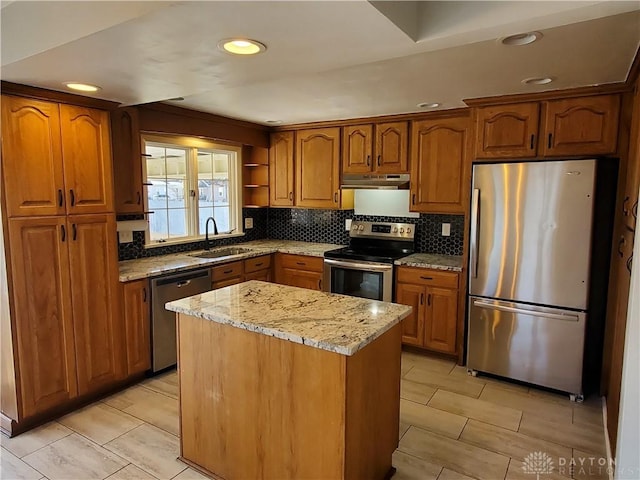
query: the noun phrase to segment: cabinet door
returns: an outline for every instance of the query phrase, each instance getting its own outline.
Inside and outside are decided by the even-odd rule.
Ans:
[[[343,127],[342,144],[342,171],[345,173],[370,173],[373,167],[372,157],[373,129],[371,124],[364,125],[348,126]]]
[[[623,198],[622,213],[623,222],[631,229],[635,229],[638,212],[640,181],[640,93],[636,91],[633,97],[633,108],[631,128],[631,135],[629,147],[625,185],[625,193]]]
[[[281,283],[285,285],[304,288],[321,291],[322,289],[322,273],[304,270],[293,269],[287,268],[283,268],[281,273]]]
[[[14,309],[13,327],[16,337],[17,363],[19,375],[19,393],[21,400],[23,417],[27,417],[64,403],[77,395],[76,370],[68,257],[68,243],[70,239],[63,216],[49,217],[10,219],[8,225],[11,253],[12,288]]]
[[[41,215],[61,215],[65,213],[61,138],[60,129],[59,108],[56,104],[9,96],[2,96],[2,155],[6,205],[9,217]]]
[[[257,280],[261,281],[270,282],[271,280],[271,273],[270,269],[263,269],[265,270],[260,270],[245,274],[244,280],[246,281],[253,280]]]
[[[339,179],[340,139],[340,128],[325,128],[323,129],[302,130],[297,132],[296,151],[296,206],[318,208],[338,208],[340,204]]]
[[[431,349],[447,353],[455,353],[456,349],[456,331],[457,319],[458,291],[434,287],[427,287],[427,311],[425,325],[425,346]]]
[[[124,324],[120,315],[118,288],[118,262],[116,242],[116,228],[114,216],[109,214],[68,216],[69,235],[70,269],[73,292],[72,298],[79,393],[82,394],[97,390],[124,377],[125,346],[123,335]]]
[[[109,126],[109,117],[107,112],[98,110],[61,104],[60,111],[64,173],[64,181],[68,195],[67,210],[68,214],[93,213],[104,213],[113,212],[113,186]]]
[[[412,163],[411,186],[411,210],[415,211],[435,213],[464,213],[467,195],[469,189],[467,169],[470,163],[469,152],[470,148],[469,119],[465,117],[414,122],[412,129]]]
[[[512,158],[532,158],[536,156],[539,119],[539,106],[537,102],[476,108],[476,149],[475,154],[477,159]]]
[[[242,277],[235,277],[231,278],[227,278],[222,280],[214,281],[212,283],[212,288],[213,290],[241,283],[243,281]]]
[[[128,376],[148,370],[151,366],[150,318],[149,285],[146,279],[122,284],[122,292],[125,328],[126,356],[127,372]]]
[[[143,213],[144,207],[142,200],[143,187],[142,170],[142,154],[137,110],[133,108],[120,108],[110,113],[111,123],[111,132],[113,151],[113,166],[115,197],[115,209],[117,213],[124,214]]]
[[[424,335],[425,307],[424,303],[425,291],[425,287],[411,284],[398,283],[396,290],[396,302],[400,304],[408,305],[413,307],[411,314],[402,321],[402,342],[406,344],[424,347]]]
[[[543,103],[544,112],[543,116],[544,136],[541,140],[542,146],[542,155],[547,156],[613,154],[617,149],[617,139],[620,99],[618,95],[587,97],[563,100],[548,101]]]
[[[294,206],[294,132],[279,132],[271,134],[271,145],[269,151],[269,173],[270,179],[269,183],[270,201],[270,206]]]
[[[380,173],[407,173],[409,170],[408,153],[408,122],[378,123],[375,128],[375,170]]]

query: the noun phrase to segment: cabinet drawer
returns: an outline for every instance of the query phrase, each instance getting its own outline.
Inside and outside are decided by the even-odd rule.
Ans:
[[[270,268],[271,262],[271,255],[266,255],[247,259],[244,263],[244,269],[245,273],[249,273],[261,270]]]
[[[241,277],[243,273],[243,261],[237,261],[214,267],[212,269],[212,279],[215,283],[217,281],[235,277]]]
[[[242,278],[240,277],[235,277],[233,278],[229,278],[212,282],[212,288],[213,290],[221,288],[228,286],[237,284],[242,282]]]
[[[281,258],[281,266],[284,268],[321,272],[323,271],[323,258],[298,255],[283,254]]]
[[[459,281],[459,274],[457,273],[441,271],[430,269],[426,269],[410,267],[400,267],[397,271],[397,281],[399,282],[443,287],[457,289]]]

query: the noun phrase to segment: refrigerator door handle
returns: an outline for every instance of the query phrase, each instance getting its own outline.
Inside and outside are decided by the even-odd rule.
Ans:
[[[580,319],[578,315],[570,314],[556,314],[525,309],[495,304],[474,300],[473,305],[478,307],[514,313],[520,313],[532,316],[553,319],[568,321],[578,322]]]
[[[471,214],[470,251],[470,260],[471,274],[472,278],[477,278],[478,262],[478,257],[479,213],[480,189],[474,189],[472,195]]]

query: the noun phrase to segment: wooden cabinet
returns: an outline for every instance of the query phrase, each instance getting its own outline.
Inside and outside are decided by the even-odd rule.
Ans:
[[[243,206],[250,208],[266,207],[269,206],[269,149],[262,147],[255,146],[253,147],[243,147]]]
[[[455,354],[456,350],[457,327],[458,321],[458,293],[459,275],[456,273],[409,267],[399,267],[397,271],[396,302],[412,306],[413,310],[410,316],[403,320],[402,327],[402,339],[404,343],[444,353]]]
[[[10,96],[2,96],[2,146],[3,176],[7,211],[9,217],[39,215],[62,215],[66,213],[64,193],[65,192],[61,142],[59,108],[57,104]]]
[[[245,281],[252,280],[259,280],[269,282],[271,281],[271,255],[265,255],[257,257],[249,258],[244,261],[244,268],[245,274],[244,279]]]
[[[632,111],[631,132],[629,142],[629,149],[625,175],[623,200],[622,207],[622,220],[624,225],[629,229],[635,229],[638,212],[640,181],[640,94],[636,88],[633,96]]]
[[[22,410],[19,414],[19,418],[28,417],[65,403],[77,395],[76,358],[74,341],[68,244],[70,239],[64,215],[32,218],[16,218],[8,220],[8,235],[11,248],[12,297],[14,310],[12,329],[15,333],[15,344],[18,379],[18,395],[21,400]]]
[[[67,213],[104,213],[113,211],[113,188],[108,113],[98,110],[13,97],[2,96],[2,118],[4,178],[9,216],[56,215]]]
[[[409,169],[408,154],[408,122],[392,122],[372,125],[371,124],[348,126],[343,127],[342,144],[342,156],[343,160],[342,169],[343,173],[407,173]]]
[[[477,159],[554,157],[585,155],[603,155],[616,153],[620,104],[620,95],[601,95],[566,99],[482,107],[475,109],[477,139],[475,155]]]
[[[115,211],[119,214],[140,214],[144,213],[143,191],[142,154],[138,114],[136,108],[118,108],[110,113],[113,162],[114,188],[114,197]]]
[[[116,226],[113,214],[69,216],[67,221],[69,228],[69,261],[72,290],[73,318],[77,364],[78,390],[80,394],[96,391],[125,377],[124,361],[125,351],[123,334],[124,328],[120,312],[118,289],[118,271],[116,239]]]
[[[295,204],[300,207],[321,208],[339,208],[341,204],[341,194],[339,182],[340,156],[340,129],[336,127],[306,130],[301,130],[297,132],[295,156],[296,174],[296,195]]]
[[[276,254],[275,282],[286,285],[293,286],[315,290],[322,290],[323,271],[324,267],[323,258],[298,255],[284,254]]]
[[[121,284],[126,352],[126,371],[128,377],[148,370],[151,366],[150,314],[150,293],[148,280],[144,279]]]
[[[236,261],[217,266],[212,268],[212,288],[216,289],[235,284],[240,283],[243,281],[244,270],[242,261]]]
[[[270,206],[294,206],[294,132],[290,131],[276,132],[271,135],[271,145],[269,151],[269,178]]]
[[[535,102],[517,104],[492,106],[477,108],[475,112],[476,118],[476,158],[532,158],[536,156],[537,151],[539,116],[539,104]]]
[[[469,158],[471,145],[470,122],[469,117],[455,117],[432,120],[417,121],[412,124],[411,194],[411,210],[432,213],[464,213],[467,202],[469,186],[467,169],[470,163]]]

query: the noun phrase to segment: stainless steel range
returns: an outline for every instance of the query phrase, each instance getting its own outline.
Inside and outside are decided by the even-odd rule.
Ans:
[[[415,225],[405,223],[388,223],[355,221],[351,224],[349,246],[326,252],[324,256],[324,291],[384,301],[393,301],[393,277],[394,261],[415,252]]]

